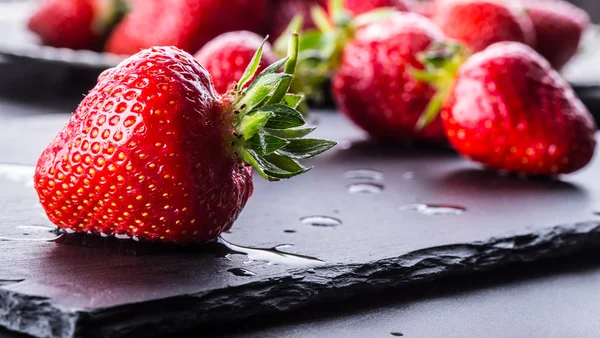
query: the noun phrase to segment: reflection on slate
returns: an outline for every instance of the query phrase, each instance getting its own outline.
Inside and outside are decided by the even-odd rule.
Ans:
[[[578,174],[564,177],[563,181],[549,180],[527,180],[486,173],[447,149],[427,149],[372,144],[347,122],[334,114],[318,114],[319,134],[339,141],[343,145],[311,163],[316,167],[304,177],[278,183],[269,183],[256,178],[256,192],[230,233],[224,235],[224,240],[247,248],[228,253],[210,247],[182,252],[175,250],[146,251],[131,241],[109,241],[97,238],[86,241],[86,247],[44,242],[0,241],[0,325],[37,336],[71,337],[76,336],[142,336],[168,334],[211,323],[235,320],[263,313],[285,311],[327,300],[342,300],[354,295],[493,268],[514,262],[527,262],[571,253],[600,245],[600,218],[593,213],[600,204],[600,182],[595,179],[600,160]],[[0,124],[0,152],[3,161],[33,164],[42,148],[69,117],[65,114],[52,114],[52,109],[40,107],[35,116],[8,116],[0,109],[4,123]],[[0,174],[0,237],[19,235],[18,226],[47,225],[29,182],[4,165],[4,174]],[[273,261],[270,257],[240,252],[248,248],[276,248],[278,252],[318,258],[308,264],[287,265],[286,261]],[[402,207],[415,204],[453,205],[467,210],[462,213],[433,216]],[[376,183],[384,188],[371,193],[350,193],[347,187],[354,183]],[[377,170],[380,175],[358,175],[356,169]],[[341,221],[333,226],[321,226],[329,218]],[[323,220],[301,221],[309,216],[327,217]],[[14,147],[15,139],[23,140],[19,150]]]

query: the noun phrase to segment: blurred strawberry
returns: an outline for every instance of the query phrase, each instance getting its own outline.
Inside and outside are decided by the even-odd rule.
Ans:
[[[389,140],[415,140],[436,142],[445,141],[445,134],[440,120],[436,121],[423,130],[417,132],[415,125],[437,91],[433,87],[412,77],[411,71],[424,68],[417,56],[433,44],[444,40],[444,36],[440,29],[424,17],[413,13],[401,13],[397,12],[384,21],[373,23],[358,30],[353,38],[344,48],[341,63],[335,74],[333,81],[333,95],[339,109],[355,123],[370,134],[373,138]]]
[[[211,39],[225,32],[238,30],[263,31],[264,20],[267,13],[268,0],[154,0],[150,1],[135,1],[129,13],[115,29],[108,42],[106,51],[118,54],[133,54],[142,49],[154,46],[175,46],[190,52],[195,52]]]
[[[194,56],[208,71],[211,74],[214,86],[218,93],[222,94],[226,93],[235,82],[240,79],[256,52],[263,46],[262,53],[262,57],[258,72],[260,72],[269,65],[275,62],[277,59],[273,52],[269,43],[262,44],[264,39],[260,36],[254,33],[246,31],[237,31],[223,34],[210,41]]]
[[[500,42],[469,58],[464,64],[457,66],[455,62],[445,63],[442,57],[432,57],[437,68],[431,74],[445,98],[441,114],[448,138],[455,149],[463,155],[494,169],[534,175],[548,175],[574,172],[586,166],[592,158],[596,147],[595,135],[596,127],[592,116],[567,83],[542,56],[526,45],[514,42]],[[433,114],[424,116],[425,125],[436,115],[433,110]]]
[[[480,51],[494,43],[504,41],[512,41],[525,43],[531,46],[535,46],[535,32],[532,21],[527,15],[524,9],[519,3],[512,0],[499,1],[495,0],[446,0],[438,1],[438,9],[432,20],[444,31],[447,36],[464,44],[474,52]]]
[[[524,6],[533,23],[537,37],[536,50],[549,61],[554,68],[559,70],[576,54],[584,32],[590,24],[590,19],[587,13],[583,10],[565,1],[559,0],[523,0]]]
[[[62,48],[79,49],[100,49],[105,36],[124,14],[126,7],[124,0],[44,0],[28,22],[28,28],[39,36],[45,45]]]
[[[413,0],[344,0],[343,4],[345,9],[354,15],[362,14],[370,11],[377,8],[386,7],[392,7],[400,11],[408,11],[408,12],[416,10],[418,4]]]
[[[303,28],[308,30],[316,27],[315,26],[311,17],[311,8],[314,6],[326,6],[328,0],[271,0],[270,9],[269,23],[267,29],[271,41],[274,41],[284,33],[291,21],[295,16],[300,15],[303,17]]]

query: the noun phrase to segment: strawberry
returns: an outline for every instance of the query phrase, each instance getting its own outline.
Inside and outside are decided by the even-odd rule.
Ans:
[[[342,59],[333,79],[333,97],[340,111],[374,138],[390,140],[416,140],[436,142],[445,141],[445,136],[441,121],[435,122],[422,131],[415,131],[415,124],[435,93],[435,88],[412,77],[410,71],[424,67],[417,56],[433,44],[445,40],[441,30],[424,17],[413,13],[395,13],[386,20],[368,25],[358,30],[352,40],[344,47]]]
[[[533,23],[537,38],[536,50],[549,61],[554,68],[560,70],[575,55],[577,51],[584,32],[590,24],[590,19],[587,13],[583,10],[565,1],[559,0],[524,0],[523,3],[526,10]]]
[[[263,44],[263,38],[254,33],[246,31],[239,31],[235,32],[224,33],[208,43],[194,56],[208,71],[212,76],[214,86],[218,93],[226,93],[230,88],[242,75],[258,49],[263,45],[263,57],[259,66],[259,72],[276,61],[276,57],[273,52],[269,43]]]
[[[298,39],[296,35],[291,41],[290,56],[268,67],[245,89],[241,89],[253,77],[260,60],[262,49],[258,51],[239,83],[223,96],[218,95],[212,84],[210,75],[192,56],[175,47],[155,47],[144,50],[127,59],[114,69],[101,74],[98,84],[89,92],[65,127],[44,151],[37,164],[34,183],[41,202],[50,220],[62,229],[83,233],[87,232],[120,238],[128,236],[138,240],[178,243],[196,243],[211,240],[231,227],[252,193],[252,166],[265,178],[272,181],[293,177],[309,170],[296,161],[313,157],[336,144],[326,140],[301,138],[315,128],[305,127],[303,118],[295,108],[301,97],[287,93],[298,55]],[[285,63],[284,73],[276,72]]]
[[[441,86],[439,91],[448,93],[440,114],[448,137],[455,149],[463,155],[494,169],[533,175],[547,175],[569,173],[579,170],[589,163],[594,154],[596,125],[591,115],[581,101],[577,98],[569,84],[558,74],[544,58],[528,46],[514,42],[505,42],[495,44],[473,56],[456,70],[456,65],[449,66],[436,61],[440,66],[436,74],[454,77],[453,84],[448,87]],[[431,115],[424,119],[431,122]]]
[[[216,0],[154,0],[150,1],[135,1],[129,13],[115,29],[108,42],[106,50],[111,53],[130,55],[136,53],[142,49],[154,46],[175,46],[192,53],[200,49],[203,45],[217,36],[225,32],[239,30],[262,31],[268,4],[268,0],[232,0],[228,1]]]
[[[311,29],[315,27],[311,17],[311,7],[316,6],[325,6],[328,0],[271,0],[271,4],[269,10],[271,12],[268,27],[268,33],[272,41],[283,35],[292,19],[296,16],[302,16],[303,18],[305,29]]]
[[[496,0],[446,0],[438,4],[439,8],[432,19],[443,31],[447,36],[464,44],[474,52],[480,51],[494,43],[504,41],[512,41],[525,43],[531,46],[535,46],[535,33],[532,22],[518,2],[511,0],[500,1]]]
[[[44,0],[36,11],[29,19],[27,24],[29,29],[40,37],[43,43],[47,45],[60,48],[81,49],[100,49],[104,37],[123,15],[126,9],[124,0]]]
[[[392,7],[400,11],[406,11],[408,12],[416,10],[417,4],[415,1],[411,0],[344,0],[344,6],[347,11],[354,15],[362,14],[373,10],[378,8],[387,7]]]

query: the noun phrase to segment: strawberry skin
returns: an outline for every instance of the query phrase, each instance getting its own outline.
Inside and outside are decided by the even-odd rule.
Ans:
[[[454,85],[445,102],[441,114],[450,142],[462,154],[491,168],[534,175],[544,175],[568,173],[579,170],[589,163],[595,151],[595,136],[596,126],[590,114],[568,84],[550,65],[547,61],[531,48],[519,43],[505,42],[496,44],[473,56],[459,69]]]
[[[98,85],[87,95],[68,124],[43,153],[38,163],[35,178],[35,186],[50,220],[63,229],[69,228],[75,231],[135,236],[141,239],[175,242],[202,242],[229,228],[252,193],[251,170],[232,157],[226,147],[223,136],[229,132],[224,119],[221,99],[212,87],[210,76],[192,57],[176,49],[157,47],[142,52],[118,68],[100,78]],[[208,203],[212,199],[218,199],[219,203]]]
[[[116,11],[119,4],[112,0],[44,0],[34,14],[29,18],[28,25],[29,30],[37,34],[45,45],[61,48],[80,49],[94,49],[99,48],[103,37],[111,23],[102,21],[116,20],[115,14],[108,11]]]
[[[106,51],[117,54],[130,55],[136,53],[142,49],[154,46],[175,46],[191,53],[196,52],[206,43],[224,32],[239,30],[262,31],[268,0],[232,0],[228,1],[216,0],[157,0],[147,1],[141,0],[134,2],[130,11],[120,24],[116,27],[107,44]]]
[[[497,42],[506,41],[521,42],[535,47],[535,32],[531,20],[519,3],[512,0],[501,1],[495,0],[446,0],[436,6],[440,6],[434,15],[433,20],[449,38],[457,40],[470,48],[472,52],[478,52]]]
[[[417,4],[412,0],[344,0],[344,8],[352,14],[357,15],[365,13],[378,8],[385,7],[392,7],[399,11],[403,11],[410,12],[416,10]]]
[[[239,31],[222,34],[205,45],[194,57],[209,71],[212,76],[213,83],[217,92],[223,94],[227,92],[233,83],[240,79],[246,68],[263,42],[263,38],[257,34],[247,31]],[[263,57],[260,64],[259,71],[261,71],[269,65],[275,62],[277,59],[272,51],[270,44],[265,43],[263,50]]]
[[[390,140],[400,140],[445,141],[445,136],[441,121],[437,120],[422,131],[415,131],[415,126],[436,90],[429,85],[414,79],[411,75],[412,69],[422,69],[423,65],[418,59],[418,54],[427,49],[432,43],[442,41],[444,36],[440,29],[422,16],[412,13],[394,13],[391,17],[383,21],[366,26],[358,31],[353,39],[344,49],[342,62],[333,79],[333,95],[339,109],[356,124],[366,131],[374,138]]]
[[[559,70],[564,67],[571,58],[575,55],[577,51],[584,32],[590,24],[590,19],[587,13],[583,10],[565,1],[559,0],[524,0],[523,3],[526,10],[533,23],[536,33],[537,39],[536,50],[549,61],[555,69]]]

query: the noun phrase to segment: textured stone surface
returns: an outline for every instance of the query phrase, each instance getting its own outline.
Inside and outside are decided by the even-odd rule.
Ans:
[[[600,183],[595,178],[599,162],[577,174],[559,180],[528,180],[486,173],[448,150],[377,145],[364,141],[364,136],[341,118],[332,114],[318,115],[320,134],[342,142],[338,149],[312,162],[316,168],[304,177],[280,183],[267,183],[256,179],[256,193],[226,240],[244,246],[271,248],[283,244],[294,244],[280,251],[320,258],[323,262],[283,259],[277,264],[268,264],[261,260],[275,257],[253,254],[254,261],[242,254],[223,255],[231,251],[218,244],[187,252],[165,251],[157,253],[128,241],[117,243],[86,239],[87,247],[50,243],[9,241],[0,243],[0,325],[41,337],[104,336],[141,336],[167,334],[210,323],[235,320],[262,313],[285,311],[327,300],[342,300],[354,295],[493,268],[512,263],[568,254],[600,245],[600,218],[593,214],[600,201]],[[52,114],[52,110],[40,108],[36,115],[2,114],[0,126],[0,153],[4,162],[33,164],[43,147],[67,119],[68,115]],[[27,167],[17,167],[25,173],[23,178],[0,164],[0,237],[52,238],[50,233],[23,235],[21,226],[48,225],[38,206],[27,176]],[[348,178],[346,171],[366,168],[381,171],[383,191],[375,194],[350,194],[347,187],[356,182],[373,183],[368,180]],[[452,204],[467,208],[462,215],[430,216],[400,207],[416,203]],[[343,222],[337,227],[319,227],[302,224],[301,218],[315,215],[332,216]],[[234,268],[246,268],[256,276],[240,277],[227,271]],[[116,252],[135,252],[139,255],[121,255]],[[16,148],[13,141],[20,137],[23,141]]]

